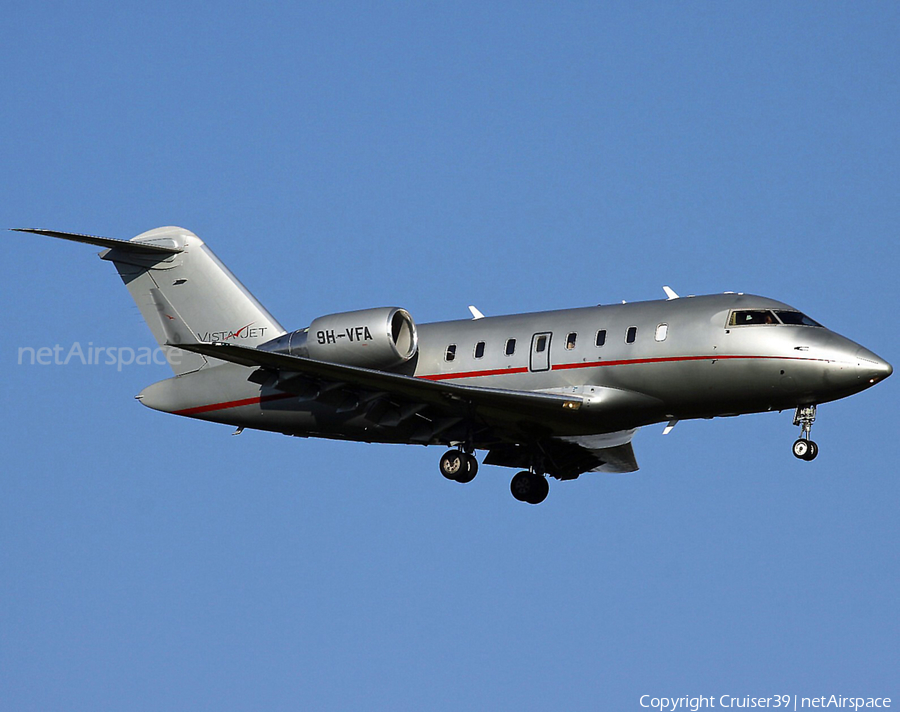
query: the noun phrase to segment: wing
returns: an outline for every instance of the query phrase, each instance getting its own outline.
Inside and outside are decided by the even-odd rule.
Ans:
[[[490,388],[427,380],[406,375],[331,363],[220,342],[178,344],[179,348],[256,369],[253,379],[279,390],[314,399],[326,393],[341,390],[357,393],[357,401],[373,403],[370,415],[379,426],[390,428],[405,427],[405,441],[424,443],[472,441],[475,447],[488,450],[487,464],[527,467],[536,450],[544,458],[546,471],[562,479],[571,479],[589,470],[629,472],[637,469],[630,441],[633,429],[605,442],[581,442],[587,435],[570,435],[579,431],[579,411],[589,406],[588,400],[577,395]]]

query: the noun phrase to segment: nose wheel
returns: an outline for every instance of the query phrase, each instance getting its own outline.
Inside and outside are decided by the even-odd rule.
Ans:
[[[795,441],[792,447],[792,451],[795,457],[803,460],[810,461],[816,458],[819,449],[817,444],[810,439],[810,434],[812,425],[816,417],[816,405],[809,406],[801,406],[797,408],[794,418],[794,426],[801,426],[801,435],[799,439]]]
[[[809,461],[814,460],[818,453],[818,447],[816,443],[810,440],[801,438],[794,442],[792,449],[794,456],[800,459]]]

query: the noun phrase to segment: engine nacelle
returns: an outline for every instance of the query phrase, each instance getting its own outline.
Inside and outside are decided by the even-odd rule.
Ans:
[[[409,360],[417,352],[417,334],[414,322],[406,310],[393,306],[328,315],[315,319],[308,328],[286,334],[258,348],[301,356],[327,362],[377,369],[391,368]]]

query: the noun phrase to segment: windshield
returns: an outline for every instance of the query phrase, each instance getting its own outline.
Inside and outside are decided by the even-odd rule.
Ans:
[[[775,325],[779,324],[821,327],[821,325],[801,312],[793,310],[779,310],[752,309],[748,310],[736,310],[731,313],[727,326],[766,325]]]
[[[742,310],[732,312],[729,322],[729,326],[757,325],[772,324],[777,324],[778,322],[772,312],[768,310]]]
[[[778,310],[775,313],[782,322],[782,323],[790,325],[799,325],[817,327],[821,327],[821,324],[820,324],[804,314],[798,311]]]

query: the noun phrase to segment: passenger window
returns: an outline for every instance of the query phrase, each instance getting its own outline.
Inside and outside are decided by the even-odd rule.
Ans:
[[[479,359],[484,356],[485,346],[485,341],[481,341],[476,344],[474,354],[474,358]]]
[[[546,348],[547,341],[547,337],[544,335],[540,335],[536,341],[535,350],[538,354],[539,353],[543,352]]]
[[[605,344],[607,331],[604,329],[597,331],[596,338],[595,342],[597,347],[601,347]]]
[[[759,325],[777,324],[778,322],[772,312],[768,310],[742,310],[732,312],[728,325],[730,326]]]
[[[575,345],[576,345],[577,333],[572,332],[567,335],[566,345],[566,349],[570,350],[574,349]]]
[[[514,354],[516,345],[516,338],[511,338],[507,340],[505,348],[505,355],[510,356]]]
[[[665,340],[667,336],[668,325],[664,323],[665,324],[659,324],[657,328],[655,338],[657,342],[661,342]]]
[[[626,343],[631,344],[635,342],[636,338],[637,331],[637,327],[633,326],[629,327],[626,333]]]
[[[445,355],[445,360],[449,362],[455,360],[456,350],[456,344],[452,344],[447,347]]]

